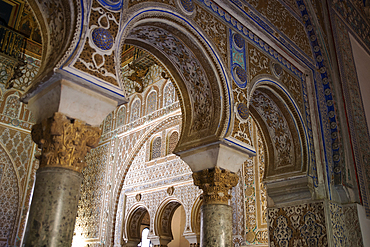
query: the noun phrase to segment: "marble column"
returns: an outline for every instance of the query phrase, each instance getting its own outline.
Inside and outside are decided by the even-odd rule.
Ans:
[[[97,146],[101,133],[99,127],[92,127],[87,125],[83,122],[76,119],[70,119],[58,112],[51,117],[33,126],[32,133],[32,138],[38,145],[41,150],[39,170],[37,171],[36,180],[26,231],[24,242],[24,246],[71,246],[80,193],[80,188],[82,180],[82,176],[81,172],[85,165],[84,159],[86,154],[92,148]]]
[[[227,204],[231,196],[228,191],[233,187],[237,185],[238,181],[238,176],[234,173],[216,166],[215,168],[207,169],[193,173],[194,184],[203,190],[203,204],[201,207],[201,227],[200,246],[205,247],[232,247],[232,207]]]

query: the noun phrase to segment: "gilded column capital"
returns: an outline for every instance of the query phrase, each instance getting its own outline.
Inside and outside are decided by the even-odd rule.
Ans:
[[[99,127],[91,127],[84,122],[76,119],[70,119],[61,113],[55,112],[53,116],[33,126],[31,132],[33,141],[41,148],[41,154],[38,158],[40,159],[40,167],[61,167],[73,170],[80,173],[85,166],[85,156],[91,149],[97,146],[101,135],[101,131]]]
[[[216,166],[215,168],[211,169],[207,169],[197,172],[193,173],[194,184],[203,190],[203,204],[228,204],[228,200],[232,197],[229,194],[229,190],[233,187],[237,185],[238,181],[238,176],[234,173]]]

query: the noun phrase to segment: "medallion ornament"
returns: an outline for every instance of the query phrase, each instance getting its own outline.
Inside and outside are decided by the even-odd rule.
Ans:
[[[193,173],[194,184],[203,190],[203,204],[228,204],[228,200],[231,199],[231,195],[229,195],[229,190],[233,187],[237,185],[238,181],[238,175],[234,173],[219,167],[216,167],[211,169],[207,169],[197,172]]]
[[[85,162],[85,156],[91,149],[97,146],[101,135],[101,131],[99,127],[94,127],[88,126],[85,122],[75,119],[70,119],[58,112],[51,117],[39,123],[34,125],[31,132],[33,141],[42,149],[42,154],[37,158],[41,161],[39,167],[61,167],[73,170],[79,172],[81,172],[86,165]]]
[[[106,29],[102,28],[97,28],[93,30],[92,34],[92,38],[95,45],[99,48],[103,50],[109,50],[112,48],[113,44],[113,37],[110,32]]]

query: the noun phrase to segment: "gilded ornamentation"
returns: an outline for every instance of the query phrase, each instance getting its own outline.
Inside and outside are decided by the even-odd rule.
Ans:
[[[243,175],[244,205],[244,219],[246,235],[245,238],[250,244],[257,245],[264,245],[268,243],[268,236],[266,218],[267,207],[266,190],[263,180],[265,169],[265,148],[263,142],[261,133],[257,127],[257,125],[252,119],[251,124],[251,138],[255,144],[254,146],[256,150],[256,156],[248,159],[243,165],[242,171]]]
[[[249,116],[249,110],[247,106],[247,91],[248,90],[239,88],[234,82],[232,86],[234,97],[235,105],[234,107],[236,111],[237,112],[236,117],[234,120],[234,125],[233,132],[231,136],[249,145],[253,146],[253,143],[251,137],[251,120]]]
[[[208,169],[193,173],[194,184],[203,190],[203,204],[228,204],[228,200],[232,197],[229,195],[229,191],[232,187],[236,186],[238,182],[238,178],[237,174],[231,172],[218,167],[212,169]]]
[[[32,138],[42,150],[42,153],[40,157],[40,168],[45,167],[62,167],[81,172],[86,165],[84,161],[87,153],[93,148],[97,146],[101,133],[100,128],[87,126],[83,121],[68,119],[65,115],[56,112],[53,117],[46,119],[42,122],[34,125],[32,129]]]
[[[149,70],[149,68],[141,68],[137,66],[132,64],[128,64],[129,68],[135,72],[133,73],[129,76],[127,78],[134,82],[136,82],[140,87],[135,86],[135,91],[139,93],[142,93],[144,89],[143,80],[143,79],[147,74]]]
[[[248,50],[249,68],[250,81],[252,81],[252,79],[258,75],[265,74],[271,75],[270,64],[270,59],[264,54],[255,47],[251,46],[248,46]]]

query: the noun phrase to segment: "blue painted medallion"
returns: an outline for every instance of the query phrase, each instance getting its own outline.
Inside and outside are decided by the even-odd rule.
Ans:
[[[111,34],[107,29],[101,28],[96,28],[92,33],[92,38],[95,45],[99,48],[103,50],[108,50],[112,48],[113,46],[113,38]]]

